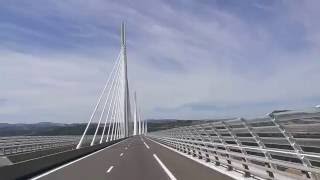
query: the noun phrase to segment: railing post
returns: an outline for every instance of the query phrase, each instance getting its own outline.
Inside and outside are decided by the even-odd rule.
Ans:
[[[191,142],[190,142],[187,143],[191,144],[193,154],[192,152],[192,156],[194,157],[198,156],[197,155],[196,151],[197,152],[195,145],[196,147],[196,143],[192,142],[195,141],[194,135],[193,134],[191,130],[190,131],[190,127],[184,127],[185,131],[188,133],[189,141],[190,141],[190,137],[191,138]]]
[[[222,121],[222,123],[232,137],[236,143],[240,148],[241,153],[244,155],[244,158],[242,158],[242,162],[243,161],[245,162],[241,165],[243,165],[244,169],[248,170],[247,172],[246,170],[244,176],[246,177],[250,177],[251,175],[249,168],[247,164],[248,161],[246,157],[247,156],[247,152],[243,149],[242,145],[237,136],[234,132],[233,133],[232,127],[229,126],[226,122]]]
[[[269,152],[264,150],[266,147],[262,140],[254,130],[251,126],[244,118],[240,118],[241,121],[244,127],[248,130],[251,135],[255,140],[259,147],[261,152],[263,152],[264,155],[266,159],[270,162],[272,162],[272,158]],[[277,170],[276,166],[274,164],[270,163],[266,163],[267,166],[274,170]],[[268,171],[267,172],[270,178],[274,178],[274,172]]]
[[[211,127],[213,131],[217,136],[220,142],[223,144],[226,154],[225,154],[227,158],[226,157],[228,164],[227,170],[229,171],[233,170],[232,161],[231,163],[229,152],[230,152],[230,148],[229,148],[227,143],[225,141],[220,132],[218,131],[217,130],[214,124],[212,123]]]
[[[172,133],[171,137],[174,138],[182,139],[183,137],[181,132],[179,137],[179,134],[175,133],[175,131],[173,130],[171,130],[171,135]],[[176,142],[175,145],[176,149],[180,151],[182,151],[183,147],[183,144],[178,142]]]
[[[183,127],[179,130],[182,132],[182,139],[180,140],[185,141],[181,143],[183,146],[187,148],[187,154],[191,155],[191,151],[194,151],[192,145],[191,147],[190,142],[186,142],[188,143],[184,142],[189,139],[186,137],[186,133],[187,133],[185,129],[184,131],[185,127]]]
[[[206,151],[206,162],[210,162],[211,161],[210,156],[208,151],[209,147],[208,145],[204,140],[204,138],[202,138],[203,143],[204,141],[204,146],[206,146],[205,153]],[[206,134],[207,138],[211,139],[209,140],[211,141],[212,139],[208,133],[206,131],[205,126],[204,128],[203,124],[198,125],[202,128],[202,131]],[[215,157],[214,155],[215,159],[219,161],[219,159],[216,155]],[[216,163],[217,166],[217,164],[221,165],[218,163]],[[214,143],[214,141],[211,142]]]
[[[291,133],[287,131],[281,123],[277,120],[275,115],[273,114],[269,114],[269,116],[271,119],[271,120],[273,123],[278,129],[286,139],[296,153],[297,158],[301,161],[304,166],[309,168],[313,166],[312,165],[308,159],[303,155],[302,155],[304,152],[300,146],[296,141]],[[315,180],[319,179],[313,173],[309,172],[301,171],[308,177],[306,178],[310,178]]]
[[[193,139],[195,139],[192,141],[198,141],[198,137],[196,137],[200,135],[199,134],[197,128],[196,130],[194,126],[190,126],[189,131],[191,134]],[[197,154],[198,154],[198,158],[201,159],[202,159],[202,155],[200,145],[194,142],[193,144],[194,144],[195,147],[196,145],[195,150],[196,148],[198,153],[194,153]],[[196,134],[198,135],[195,135]]]

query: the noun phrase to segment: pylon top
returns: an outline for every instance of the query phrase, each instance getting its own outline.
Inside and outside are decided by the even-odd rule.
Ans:
[[[126,41],[125,28],[125,22],[122,22],[121,27],[121,46],[125,46],[126,45]]]

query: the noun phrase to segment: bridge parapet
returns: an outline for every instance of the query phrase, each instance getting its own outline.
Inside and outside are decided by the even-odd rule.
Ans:
[[[288,111],[274,112],[264,117],[251,119],[239,118],[230,119],[222,121],[215,121],[207,123],[176,128],[149,133],[148,136],[162,143],[212,164],[219,166],[224,166],[228,170],[240,171],[246,177],[256,177],[264,179],[320,179],[320,108],[313,108],[308,110],[298,111]]]
[[[6,155],[5,156],[24,153],[44,150],[46,149],[50,149],[64,147],[68,146],[71,149],[75,148],[81,137],[82,136],[10,136],[6,137],[0,137],[0,156]],[[85,137],[84,142],[84,146],[89,145],[89,144],[92,140],[93,136],[89,135]],[[100,138],[100,136],[97,137]]]

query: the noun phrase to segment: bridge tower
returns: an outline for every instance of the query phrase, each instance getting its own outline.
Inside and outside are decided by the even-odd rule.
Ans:
[[[125,133],[125,137],[127,137],[133,132],[129,132],[129,125],[130,127],[129,121],[131,117],[130,102],[130,98],[128,80],[127,67],[127,63],[126,44],[126,37],[125,28],[125,24],[126,23],[122,22],[121,29],[121,55],[123,63],[123,67],[124,92],[124,113]]]
[[[134,122],[133,135],[137,135],[138,133],[137,121],[138,117],[137,101],[136,98],[136,91],[134,94],[134,120],[133,124]]]
[[[94,135],[90,145],[94,145],[100,128],[102,132],[99,143],[101,144],[106,136],[106,142],[114,140],[119,138],[128,137],[133,135],[133,124],[131,120],[131,111],[129,87],[128,78],[127,65],[126,42],[125,25],[124,21],[121,25],[121,32],[120,51],[111,72],[99,97],[97,102],[79,142],[77,146],[77,150],[81,147],[90,126],[94,120],[98,118],[98,121]]]

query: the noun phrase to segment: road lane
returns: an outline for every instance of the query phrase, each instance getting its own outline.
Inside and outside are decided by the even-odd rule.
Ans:
[[[100,180],[121,180],[125,179],[136,180],[168,180],[176,178],[178,180],[193,180],[197,179],[206,180],[230,180],[232,179],[224,175],[183,156],[156,143],[144,137],[136,136],[135,137],[129,138],[109,148],[103,150],[86,158],[80,160],[40,178],[40,180],[58,180],[62,179],[75,180],[86,180],[91,179]]]
[[[127,179],[134,180],[170,180],[168,176],[162,169],[153,157],[153,153],[148,150],[143,143],[140,138],[134,137],[130,144],[130,146],[123,157],[123,158],[107,177],[106,179],[117,180],[123,180]]]
[[[43,180],[54,180],[67,179],[74,180],[72,179],[81,180],[89,180],[87,179],[103,180],[107,179],[116,180],[128,179],[133,180],[149,180],[151,179],[168,180],[168,177],[165,173],[153,158],[152,154],[147,150],[140,138],[134,137],[122,142],[121,142],[113,147],[102,151],[96,154],[58,170],[43,177],[38,179]]]
[[[90,179],[101,180],[106,180],[106,169],[110,167],[110,166],[114,166],[114,169],[118,165],[121,158],[119,158],[119,154],[125,150],[125,147],[134,139],[129,138],[113,146],[93,155],[79,161],[49,174],[39,179],[42,180],[59,180],[63,179],[74,180],[86,180]]]

